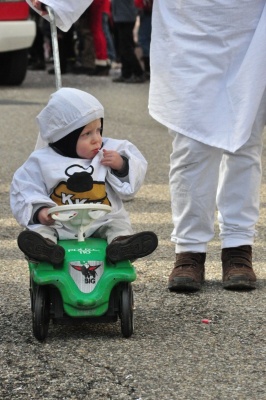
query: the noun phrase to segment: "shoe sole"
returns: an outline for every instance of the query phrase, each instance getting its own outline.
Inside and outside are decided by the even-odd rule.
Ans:
[[[169,281],[168,288],[170,291],[181,292],[194,292],[200,290],[203,282],[201,283],[195,282],[188,278],[179,278],[175,280],[170,282]]]
[[[256,282],[250,281],[244,278],[237,278],[239,279],[230,280],[223,282],[223,288],[229,290],[252,290],[256,289]]]
[[[116,243],[112,243],[107,249],[106,253],[107,259],[113,263],[120,261],[127,260],[132,260],[144,257],[150,254],[157,248],[158,244],[158,239],[155,233],[151,232],[140,232]]]
[[[19,235],[18,240],[18,245],[20,249],[29,259],[33,259],[39,261],[47,261],[55,265],[59,265],[63,262],[65,254],[64,249],[60,246],[55,244],[51,244],[47,243],[46,239],[42,236],[36,232],[32,231],[24,231]]]

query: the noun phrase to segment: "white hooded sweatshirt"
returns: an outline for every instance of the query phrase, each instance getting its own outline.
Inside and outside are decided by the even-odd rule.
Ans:
[[[110,223],[113,219],[130,222],[122,201],[131,198],[137,193],[143,183],[147,168],[147,162],[140,152],[133,144],[126,140],[119,140],[103,137],[103,149],[114,150],[128,159],[129,169],[128,175],[120,178],[108,167],[101,165],[100,161],[102,154],[101,150],[93,159],[70,158],[59,154],[48,145],[33,152],[28,159],[15,173],[11,184],[10,195],[11,209],[14,216],[20,225],[32,229],[38,229],[39,224],[35,224],[33,220],[34,213],[41,207],[52,207],[58,205],[65,205],[89,203],[97,203],[111,205],[112,211],[94,222],[86,233],[88,237],[104,224]],[[76,129],[104,116],[103,107],[97,99],[87,93],[77,89],[69,88],[62,88],[52,94],[47,105],[37,117],[41,138],[49,143],[57,141]],[[74,237],[60,228],[59,237],[63,239]]]

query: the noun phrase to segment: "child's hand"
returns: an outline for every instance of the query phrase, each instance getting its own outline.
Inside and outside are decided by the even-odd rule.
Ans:
[[[101,164],[109,167],[114,170],[120,171],[123,168],[124,162],[123,158],[122,158],[118,152],[111,150],[109,150],[103,149],[103,157],[101,161]]]
[[[47,207],[48,208],[43,208],[39,211],[38,215],[38,219],[41,224],[49,226],[49,225],[53,225],[55,222],[51,215],[48,214],[48,212],[49,208]]]

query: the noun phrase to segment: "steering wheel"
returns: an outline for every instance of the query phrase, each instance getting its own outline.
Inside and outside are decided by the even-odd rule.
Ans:
[[[111,212],[111,206],[102,204],[93,204],[89,203],[87,204],[78,204],[57,206],[50,208],[48,212],[52,217],[56,221],[60,221],[64,226],[68,227],[77,231],[78,237],[78,241],[85,241],[85,232],[89,227],[93,221],[104,216],[107,213]]]

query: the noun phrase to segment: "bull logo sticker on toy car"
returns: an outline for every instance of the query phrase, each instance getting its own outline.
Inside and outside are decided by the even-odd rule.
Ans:
[[[65,173],[68,178],[66,181],[62,181],[57,184],[50,196],[53,201],[58,205],[70,205],[75,204],[96,203],[101,204],[112,205],[111,204],[107,196],[106,189],[104,181],[94,181],[92,176],[94,171],[93,165],[87,169],[77,164],[73,164],[65,170]]]
[[[85,263],[81,263],[80,261],[72,261],[69,265],[69,273],[81,292],[85,293],[89,293],[93,291],[97,284],[103,273],[104,267],[102,261],[89,261]]]

